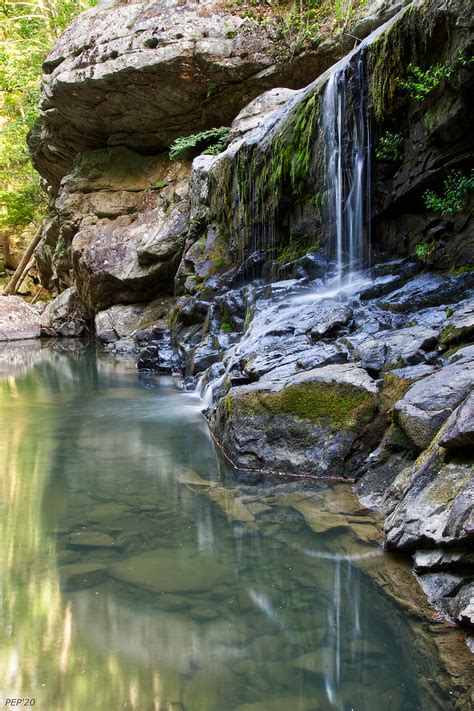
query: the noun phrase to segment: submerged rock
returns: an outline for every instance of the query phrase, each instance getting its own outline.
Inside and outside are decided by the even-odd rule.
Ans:
[[[62,586],[64,590],[69,591],[77,590],[99,585],[104,582],[107,576],[107,567],[99,563],[92,563],[86,562],[84,563],[74,563],[61,566],[59,570]]]
[[[209,590],[216,585],[228,582],[232,572],[224,566],[217,563],[209,556],[207,560],[202,553],[198,559],[184,554],[178,556],[175,550],[163,549],[155,549],[110,565],[108,570],[111,577],[122,582],[153,592],[161,593],[184,592],[193,592]]]

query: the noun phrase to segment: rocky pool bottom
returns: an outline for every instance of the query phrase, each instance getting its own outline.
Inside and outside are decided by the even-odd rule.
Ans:
[[[232,470],[214,448],[195,396],[177,391],[170,380],[137,376],[133,360],[119,359],[70,342],[44,344],[36,342],[3,345],[0,355],[2,437],[0,441],[1,495],[0,538],[3,579],[3,607],[0,654],[2,696],[35,698],[37,708],[69,710],[106,708],[165,709],[175,711],[315,711],[333,709],[360,711],[470,708],[469,683],[472,661],[460,630],[435,619],[406,559],[383,552],[380,519],[371,511],[362,507],[348,482],[273,478],[254,483]]]

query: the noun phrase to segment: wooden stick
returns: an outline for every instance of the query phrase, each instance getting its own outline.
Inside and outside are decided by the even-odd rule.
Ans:
[[[41,286],[40,288],[31,301],[31,304],[34,304],[38,299],[40,295],[44,290],[44,286]]]
[[[10,280],[3,290],[3,295],[12,295],[16,293],[20,280],[28,265],[42,237],[42,224],[36,232],[33,238],[29,244],[18,266]]]
[[[18,281],[16,285],[15,292],[18,292],[23,283],[28,275],[29,271],[31,270],[34,265],[34,258],[32,258],[29,262],[23,273]]]

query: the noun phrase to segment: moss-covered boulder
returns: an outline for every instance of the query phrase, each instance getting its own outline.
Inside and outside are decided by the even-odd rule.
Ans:
[[[349,474],[350,466],[348,460],[357,448],[364,450],[364,434],[376,415],[378,394],[377,385],[364,370],[352,364],[326,366],[299,374],[285,381],[253,384],[232,388],[219,404],[213,420],[213,429],[227,455],[238,468],[280,471],[327,476]]]

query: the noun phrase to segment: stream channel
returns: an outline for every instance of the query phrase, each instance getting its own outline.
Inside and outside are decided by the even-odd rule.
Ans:
[[[84,711],[127,709],[165,711],[408,711],[449,707],[434,680],[426,645],[417,646],[416,627],[377,581],[390,579],[389,568],[411,598],[414,581],[409,565],[382,551],[378,517],[361,506],[348,483],[277,478],[253,481],[233,471],[213,445],[197,396],[178,391],[170,380],[138,376],[132,361],[120,360],[81,344],[34,343],[4,345],[0,360],[0,542],[2,597],[0,651],[0,700],[15,697],[34,699],[37,710]]]

